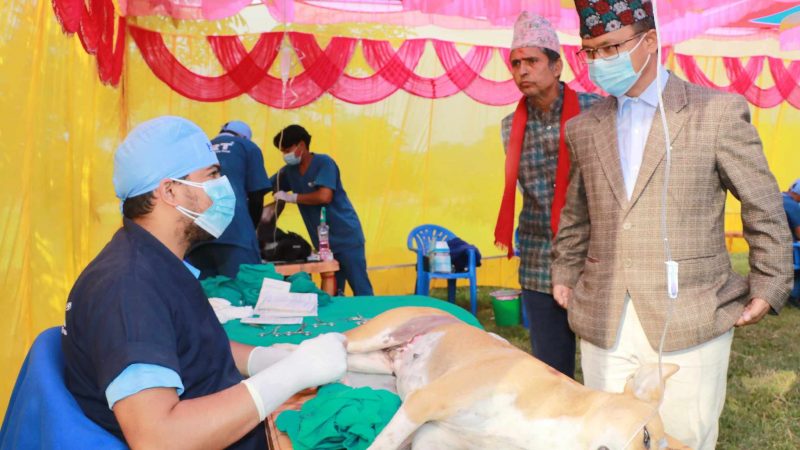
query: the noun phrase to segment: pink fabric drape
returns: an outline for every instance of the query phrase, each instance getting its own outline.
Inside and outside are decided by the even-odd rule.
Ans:
[[[800,61],[794,61],[790,63],[788,69],[784,65],[781,59],[771,57],[767,57],[769,64],[771,74],[775,82],[775,88],[780,92],[784,99],[796,108],[800,108]]]
[[[703,0],[699,2],[681,1],[676,7],[670,3],[658,2],[658,18],[662,45],[673,45],[696,37],[710,30],[737,22],[751,13],[760,10],[769,5],[772,1],[754,0],[724,0],[720,1]],[[691,6],[695,3],[708,3],[706,9],[699,5]],[[664,8],[668,4],[671,8]]]
[[[185,20],[217,20],[235,15],[245,7],[253,2],[250,0],[119,0],[119,5],[123,16],[141,16],[160,15]]]
[[[285,23],[308,23],[315,24],[356,22],[389,23],[408,26],[414,26],[434,24],[458,28],[472,28],[475,22],[482,22],[487,26],[511,26],[521,10],[527,10],[547,18],[560,30],[577,30],[579,18],[571,4],[564,5],[561,0],[407,0],[400,2],[361,0],[339,0],[327,2],[318,0],[262,0],[261,2],[276,20]],[[762,10],[774,2],[770,0],[672,0],[659,2],[659,18],[664,34],[664,44],[670,45],[692,37],[711,29],[736,22],[751,12]],[[217,19],[233,15],[252,2],[246,0],[122,0],[124,13],[130,16],[159,14],[181,19]]]
[[[798,25],[793,28],[781,31],[779,40],[781,49],[788,51],[796,50],[800,50],[800,25]]]
[[[446,73],[437,77],[424,77],[414,73],[427,40],[407,40],[395,51],[387,41],[360,40],[365,56],[374,73],[365,77],[356,77],[343,73],[359,40],[335,37],[323,51],[312,36],[299,33],[287,33],[290,44],[301,55],[302,73],[283,81],[267,73],[281,50],[283,34],[265,33],[253,50],[247,52],[238,37],[207,37],[226,73],[217,77],[199,75],[184,66],[171,54],[158,33],[126,26],[126,17],[116,17],[112,0],[72,0],[53,0],[54,11],[65,32],[77,34],[85,50],[97,57],[99,77],[103,83],[117,85],[120,79],[125,49],[126,28],[130,30],[147,63],[158,78],[183,95],[201,101],[221,101],[246,93],[261,103],[280,108],[296,108],[312,102],[325,93],[350,103],[362,104],[380,101],[400,89],[424,98],[442,98],[462,92],[482,104],[503,105],[514,103],[519,95],[512,79],[497,81],[484,78],[481,73],[496,50],[507,63],[508,49],[474,46],[462,57],[451,42],[430,40]],[[521,9],[527,9],[549,18],[560,28],[577,27],[576,15],[571,8],[562,8],[560,0],[469,0],[457,2],[446,0],[407,0],[401,3],[383,4],[398,9],[400,13],[358,13],[359,9],[380,8],[381,2],[343,0],[343,4],[367,21],[382,21],[393,14],[405,15],[400,23],[411,25],[422,15],[433,17],[460,17],[465,24],[481,20],[501,25],[510,24]],[[772,107],[785,101],[800,109],[800,61],[792,62],[788,68],[777,58],[753,57],[745,66],[737,58],[725,58],[724,62],[731,84],[717,87],[705,77],[691,57],[678,54],[678,61],[690,81],[744,95],[750,102],[760,107]],[[712,28],[735,22],[772,4],[764,0],[671,0],[659,9],[665,45],[693,37]],[[120,5],[124,15],[164,14],[182,18],[221,18],[249,4],[250,0],[121,0]],[[337,21],[348,14],[312,5],[305,0],[269,0],[265,4],[280,21],[291,21],[299,13],[315,11],[314,21]],[[589,79],[587,66],[574,55],[575,48],[565,45],[565,59],[576,77],[569,85],[577,91],[600,92]],[[754,84],[767,58],[774,81],[774,87],[761,88]],[[797,46],[792,38],[800,27],[786,29],[780,37],[782,46]],[[319,10],[327,12],[320,17]]]
[[[726,85],[719,85],[709,80],[698,66],[696,61],[692,56],[676,54],[676,59],[678,64],[684,72],[689,81],[703,86],[743,95],[748,101],[758,107],[769,108],[776,106],[785,101],[789,102],[793,107],[800,109],[800,61],[792,61],[787,68],[781,59],[762,56],[751,57],[744,66],[739,58],[724,57],[723,61],[730,84]],[[757,78],[761,74],[765,60],[767,60],[775,85],[769,88],[761,88],[756,85]]]
[[[502,81],[488,80],[480,75],[496,51],[508,65],[509,49],[473,45],[462,57],[454,43],[439,40],[407,39],[396,51],[388,41],[366,40],[342,37],[334,37],[324,49],[320,47],[313,35],[293,32],[263,33],[251,51],[247,51],[238,36],[211,36],[206,39],[226,73],[215,77],[195,74],[172,55],[159,33],[129,26],[130,32],[150,68],[157,77],[184,96],[201,101],[220,101],[247,94],[257,101],[275,108],[291,109],[307,105],[326,93],[348,103],[367,104],[380,101],[401,89],[413,95],[426,98],[443,98],[462,92],[479,103],[495,106],[513,104],[520,96],[512,78]],[[780,59],[761,56],[750,58],[745,65],[737,58],[722,58],[730,85],[716,85],[705,76],[692,56],[677,54],[676,59],[689,81],[709,87],[741,94],[757,107],[771,108],[785,101],[800,109],[800,61],[792,62],[787,68]],[[575,55],[577,47],[564,45],[564,59],[576,77],[569,86],[578,91],[602,92],[590,81],[587,65]],[[283,45],[290,45],[299,56],[301,67],[293,70],[297,75],[289,77],[284,87],[283,79],[268,74],[281,51]],[[414,72],[429,40],[445,72],[438,77],[424,77]],[[373,71],[372,76],[356,77],[343,72],[360,41],[364,56]],[[775,83],[771,88],[759,88],[755,80],[761,73],[766,60]],[[671,51],[665,49],[664,57]]]
[[[383,99],[400,89],[424,98],[441,98],[463,92],[478,102],[491,105],[503,105],[513,103],[519,95],[512,80],[496,81],[486,79],[479,75],[496,49],[504,61],[508,60],[508,50],[474,46],[463,58],[452,43],[434,40],[432,44],[446,73],[438,77],[423,77],[413,73],[425,47],[425,40],[407,40],[396,52],[387,41],[362,40],[364,55],[375,74],[367,77],[354,77],[344,73],[344,69],[352,56],[357,40],[353,38],[334,38],[323,51],[311,34],[287,33],[289,40],[298,53],[304,70],[288,82],[285,91],[281,80],[266,73],[277,55],[284,35],[280,33],[264,33],[250,52],[246,51],[239,38],[230,36],[208,37],[209,42],[226,73],[218,78],[194,74],[177,60],[168,50],[159,34],[131,27],[131,33],[150,67],[159,78],[181,94],[200,101],[220,101],[246,93],[259,102],[278,108],[296,108],[314,101],[326,92],[346,102],[358,104],[374,103]],[[718,86],[708,80],[690,56],[676,55],[679,63],[690,81],[703,85],[742,94],[752,103],[761,107],[773,107],[785,100],[800,108],[800,88],[796,85],[800,74],[800,62],[793,62],[787,70],[779,59],[769,58],[770,69],[776,82],[773,88],[763,89],[753,84],[761,71],[765,57],[752,57],[745,67],[737,58],[725,58],[724,62],[731,85]],[[575,48],[565,46],[565,58],[575,75],[571,87],[583,91],[599,91],[589,80],[587,66],[574,55]]]
[[[77,33],[84,50],[89,54],[95,55],[97,59],[99,79],[105,84],[116,85],[120,79],[125,48],[126,21],[124,17],[116,17],[112,0],[89,0],[88,4],[82,0],[53,0],[53,9],[65,33],[71,34]]]
[[[304,23],[320,23],[319,18],[327,19],[327,23],[355,22],[386,22],[396,23],[400,15],[407,14],[402,19],[406,25],[430,24],[432,19],[421,16],[426,15],[472,19],[478,17],[492,25],[507,26],[512,24],[521,10],[525,9],[543,16],[560,25],[563,12],[575,11],[571,8],[562,8],[560,0],[406,0],[394,3],[383,1],[357,0],[338,0],[330,3],[301,0],[261,0],[262,5],[267,8],[275,19],[281,22]],[[124,15],[133,16],[164,15],[179,19],[218,19],[234,15],[253,2],[247,0],[119,0]],[[577,28],[577,16],[566,21]],[[407,13],[420,13],[410,17]]]
[[[505,105],[518,100],[519,93],[511,79],[503,81],[488,80],[480,75],[496,49],[507,59],[507,51],[484,46],[474,46],[462,58],[453,42],[433,40],[432,45],[446,73],[436,77],[423,77],[414,72],[424,50],[427,40],[407,40],[395,51],[387,41],[361,40],[364,56],[374,73],[366,77],[355,77],[344,73],[344,69],[349,61],[359,40],[352,38],[333,38],[325,49],[320,48],[313,35],[293,32],[286,34],[304,69],[301,73],[289,79],[285,88],[280,78],[269,75],[268,70],[274,63],[284,37],[283,33],[264,33],[249,53],[237,36],[207,37],[208,41],[226,73],[215,77],[194,74],[173,56],[158,33],[131,26],[130,31],[147,64],[158,78],[186,97],[202,101],[221,101],[246,93],[259,102],[278,108],[296,108],[309,104],[326,92],[346,102],[357,104],[366,104],[381,101],[399,89],[424,98],[443,98],[462,92],[481,103],[492,105]]]

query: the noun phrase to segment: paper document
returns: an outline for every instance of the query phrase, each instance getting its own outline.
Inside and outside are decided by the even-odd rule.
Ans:
[[[262,281],[262,285],[257,303],[254,308],[257,310],[264,307],[263,306],[268,302],[270,297],[284,293],[289,293],[291,287],[291,283],[283,281],[266,278]]]
[[[303,321],[303,317],[286,317],[264,316],[258,316],[256,317],[249,317],[241,319],[241,323],[246,324],[254,324],[277,325],[286,325],[301,324]]]
[[[253,312],[259,316],[245,319],[241,323],[266,324],[302,324],[303,317],[318,316],[318,298],[316,293],[290,293],[291,284],[284,281],[269,279],[264,279],[257,303]]]
[[[316,316],[318,309],[318,301],[317,294],[313,293],[290,293],[271,291],[266,297],[264,302],[259,302],[255,309],[256,313],[262,315],[272,315],[281,317],[298,316]]]

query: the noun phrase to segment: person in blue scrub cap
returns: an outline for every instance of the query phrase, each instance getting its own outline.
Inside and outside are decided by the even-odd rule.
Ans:
[[[331,332],[294,346],[251,347],[229,341],[196,277],[182,261],[188,248],[196,242],[221,236],[232,220],[236,199],[227,177],[221,176],[218,161],[205,134],[197,125],[181,117],[164,116],[142,123],[133,130],[115,152],[113,182],[117,197],[122,201],[123,226],[81,274],[69,294],[62,334],[66,385],[87,417],[135,448],[266,448],[265,428],[261,423],[268,414],[298,391],[338,380],[346,371],[345,336]]]
[[[236,198],[236,204],[232,221],[226,230],[217,239],[195,243],[187,254],[187,261],[200,270],[200,279],[220,275],[235,278],[242,264],[261,264],[261,255],[256,230],[262,214],[264,195],[272,188],[265,168],[261,149],[251,140],[252,134],[250,127],[242,121],[230,121],[222,126],[219,135],[211,141],[211,147],[218,159],[221,167],[221,173],[229,179]]]
[[[329,226],[329,241],[331,250],[340,267],[335,276],[339,296],[343,294],[346,281],[356,296],[373,296],[373,289],[367,274],[367,267],[365,255],[365,239],[359,218],[343,186],[338,165],[330,156],[310,152],[311,136],[303,126],[294,124],[287,127],[278,133],[273,140],[274,146],[281,151],[286,165],[271,180],[280,212],[281,202],[296,203],[314,246],[319,249],[317,230],[321,220],[321,208],[326,207],[327,222]]]

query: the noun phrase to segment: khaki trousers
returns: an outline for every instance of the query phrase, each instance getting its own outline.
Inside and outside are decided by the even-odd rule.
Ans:
[[[731,329],[724,334],[703,344],[684,350],[663,353],[661,362],[678,364],[681,369],[666,382],[665,395],[660,412],[667,433],[696,450],[711,450],[715,448],[719,430],[718,422],[724,406],[728,365],[733,333]],[[645,363],[658,363],[658,351],[650,346],[630,298],[626,297],[623,317],[615,346],[605,350],[581,339],[581,360],[585,386],[593,389],[611,392],[622,392],[628,377]]]

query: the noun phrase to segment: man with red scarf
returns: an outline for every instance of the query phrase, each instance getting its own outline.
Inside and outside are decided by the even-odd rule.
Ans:
[[[569,168],[569,160],[563,134],[564,123],[599,99],[598,95],[575,92],[559,80],[563,66],[559,51],[560,46],[555,30],[546,19],[523,11],[516,21],[510,55],[511,71],[516,84],[523,95],[514,113],[503,119],[501,128],[506,157],[505,190],[495,232],[495,241],[497,245],[508,250],[510,258],[513,254],[514,212],[515,188],[518,184],[523,196],[523,207],[519,217],[518,242],[520,259],[519,280],[523,289],[522,300],[530,321],[530,336],[533,355],[566,375],[573,377],[575,368],[575,337],[568,324],[566,310],[553,299],[550,274],[551,244],[557,229],[560,210],[565,198]]]

